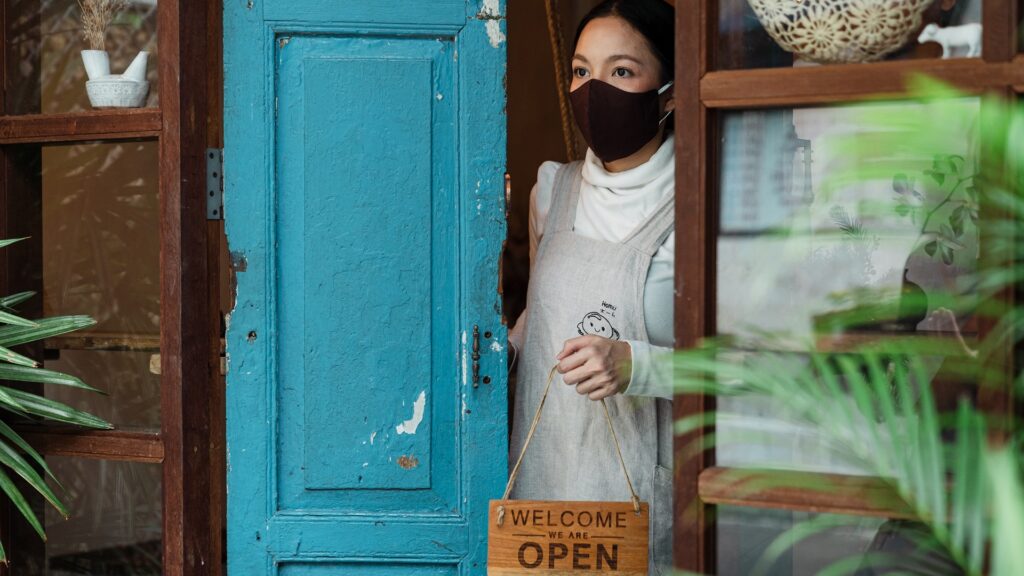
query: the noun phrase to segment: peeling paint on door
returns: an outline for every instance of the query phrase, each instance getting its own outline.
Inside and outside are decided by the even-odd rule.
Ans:
[[[409,456],[402,456],[398,458],[397,463],[400,467],[407,470],[411,470],[415,468],[419,465],[419,461],[417,458]]]
[[[416,434],[417,429],[422,421],[423,421],[426,401],[426,394],[423,390],[414,403],[413,408],[413,414],[411,418],[396,426],[396,432],[399,434]]]

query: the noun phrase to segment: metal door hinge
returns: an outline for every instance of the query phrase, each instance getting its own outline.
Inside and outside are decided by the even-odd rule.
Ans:
[[[480,339],[481,337],[479,325],[474,325],[472,333],[473,337],[471,358],[472,362],[472,382],[474,388],[478,388],[481,382],[486,385],[491,384],[491,377],[486,375],[481,377],[480,372]],[[483,339],[488,340],[492,338],[492,332],[486,330],[483,334]]]
[[[480,377],[479,370],[480,348],[480,339],[479,326],[474,324],[473,331],[472,356],[472,379],[473,387],[476,388],[479,386]]]
[[[509,219],[511,199],[511,176],[507,171],[504,175],[504,215],[507,223]]]
[[[223,166],[223,149],[217,148],[207,148],[206,153],[206,180],[207,220],[223,220],[223,191],[224,187]]]

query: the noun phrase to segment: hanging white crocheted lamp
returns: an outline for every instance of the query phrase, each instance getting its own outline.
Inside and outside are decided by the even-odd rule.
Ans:
[[[820,63],[868,62],[880,59],[903,46],[908,40],[911,34],[920,28],[923,13],[932,0],[747,0],[768,33],[779,46],[803,59]]]

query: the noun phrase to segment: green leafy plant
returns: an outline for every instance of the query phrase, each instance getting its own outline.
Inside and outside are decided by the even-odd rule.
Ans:
[[[896,174],[893,179],[893,189],[897,198],[895,209],[896,213],[911,220],[920,230],[920,242],[928,256],[941,259],[946,266],[954,264],[954,252],[964,249],[961,239],[968,223],[977,228],[979,214],[978,191],[974,183],[976,174],[968,167],[964,157],[957,155],[936,155],[930,168],[922,172],[929,185],[924,193],[918,190],[916,180],[902,173]],[[935,216],[952,206],[943,222],[936,227],[931,225]]]
[[[85,316],[65,316],[28,320],[18,315],[15,307],[36,295],[31,291],[0,297],[0,381],[67,386],[102,393],[74,376],[41,368],[37,361],[11,350],[11,348],[72,332],[96,324],[92,318]],[[47,477],[59,487],[59,483],[44,460],[9,423],[9,418],[0,419],[0,489],[39,535],[45,539],[44,527],[31,508],[27,499],[14,482],[12,475],[19,477],[62,515],[68,517],[68,511],[58,496],[47,482]],[[12,387],[0,385],[0,408],[15,418],[32,421],[48,421],[94,429],[111,429],[112,425],[104,420],[42,396]],[[0,240],[1,249],[21,239]],[[6,553],[0,545],[0,561],[6,562]]]
[[[992,98],[982,102],[979,166],[968,170],[965,158],[941,154],[964,136],[948,129],[947,119],[963,112],[961,93],[920,77],[912,81],[912,92],[923,105],[917,114],[864,109],[863,126],[885,126],[888,136],[864,142],[854,135],[841,145],[850,164],[836,171],[825,187],[892,178],[895,196],[886,208],[919,223],[919,244],[930,257],[950,265],[967,225],[981,228],[983,263],[963,280],[972,290],[943,295],[943,302],[990,320],[994,326],[981,341],[969,342],[960,334],[954,315],[947,311],[955,338],[946,333],[929,338],[881,333],[860,347],[840,353],[816,350],[813,341],[796,348],[785,334],[760,333],[754,343],[727,336],[710,339],[699,347],[677,353],[673,361],[678,392],[768,398],[788,407],[787,415],[811,428],[823,440],[882,481],[889,491],[877,497],[906,511],[923,533],[914,535],[915,551],[897,556],[876,553],[838,560],[818,574],[852,574],[866,566],[886,566],[902,574],[955,574],[1011,576],[1024,572],[1024,428],[1006,414],[984,414],[972,401],[994,385],[1006,393],[1007,373],[1019,394],[1024,391],[1024,372],[1010,362],[1024,335],[1024,306],[1004,297],[1020,290],[1024,276],[1024,200],[1024,107]],[[754,572],[763,575],[789,546],[842,522],[841,517],[826,516],[795,526],[769,546]],[[977,383],[964,392],[954,413],[941,412],[931,389],[936,357],[947,372]],[[685,435],[714,424],[715,414],[701,414],[677,422],[676,432]],[[830,216],[848,236],[863,236],[859,223],[838,209]],[[921,193],[908,175],[917,172],[931,181],[934,189]],[[763,481],[742,483],[735,489],[758,491],[773,481],[768,473]],[[716,439],[710,430],[692,450],[713,449]],[[829,491],[829,484],[800,486],[805,489]],[[919,169],[922,158],[933,158],[931,168]],[[979,206],[986,206],[986,218],[979,220]],[[932,216],[946,220],[934,228]],[[862,292],[857,298],[868,301],[872,295]],[[848,318],[853,327],[864,319]]]

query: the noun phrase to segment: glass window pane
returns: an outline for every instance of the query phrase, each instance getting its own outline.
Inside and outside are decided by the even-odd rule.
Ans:
[[[745,576],[753,573],[759,562],[765,562],[768,576],[812,576],[837,563],[844,563],[847,568],[840,573],[862,576],[901,573],[900,569],[917,568],[927,562],[931,568],[950,567],[949,560],[936,551],[929,532],[920,524],[908,521],[866,517],[822,515],[797,512],[725,506],[718,506],[717,511],[717,573],[721,576]],[[763,558],[768,547],[778,538],[797,526],[808,526],[808,522],[818,523],[820,529],[812,531],[812,536],[796,541],[771,562]],[[957,574],[955,569],[933,573]],[[930,543],[930,552],[925,551]]]
[[[1019,22],[1018,25],[1018,52],[1024,52],[1024,0],[1018,0],[1018,9],[1017,13]]]
[[[46,395],[105,417],[119,427],[160,427],[160,378],[151,368],[159,351],[159,247],[157,142],[129,142],[24,147],[19,150],[24,160],[33,159],[37,168],[27,180],[40,192],[43,227],[43,305],[45,316],[86,314],[97,320],[96,326],[46,341],[48,368],[73,374],[109,393],[109,397],[58,386],[46,387]]]
[[[976,165],[978,100],[945,101],[944,129],[957,137],[934,143],[934,150],[922,149],[912,162],[903,164],[869,156],[872,139],[893,139],[891,127],[870,124],[869,118],[890,119],[930,114],[929,104],[900,103],[845,107],[739,111],[725,114],[721,120],[720,229],[718,240],[717,331],[747,343],[745,352],[736,352],[735,362],[765,362],[764,350],[793,351],[785,365],[769,369],[801,371],[807,363],[800,351],[845,353],[885,336],[909,339],[936,338],[955,347],[957,330],[970,342],[975,333],[973,286],[969,282],[979,256],[977,201],[972,189]],[[719,399],[717,463],[728,466],[751,466],[868,474],[874,473],[795,416],[788,404],[761,397]],[[943,381],[944,355],[926,356],[926,375],[942,407],[955,405],[960,389],[949,389]],[[850,167],[851,142],[867,149],[864,166]],[[839,181],[858,168],[873,170],[854,180]]]
[[[93,109],[86,91],[87,76],[81,51],[90,47],[83,37],[82,14],[78,0],[7,0],[5,8],[7,16],[8,82],[5,109],[7,114],[62,113]],[[106,29],[105,45],[109,58],[110,74],[122,74],[139,51],[149,51],[146,79],[149,83],[148,94],[142,106],[158,106],[156,16],[157,0],[127,0],[125,8],[116,12]],[[88,0],[94,4],[110,0]]]
[[[934,29],[925,27],[933,24],[939,27],[969,26],[953,36],[971,40],[971,45],[956,43],[945,57],[981,56],[970,52],[970,45],[980,51],[981,0],[909,0],[905,2],[878,2],[871,0],[840,2],[833,0],[719,0],[719,30],[716,69],[732,69],[799,66],[820,63],[851,63],[888,60],[944,57],[941,46],[935,42],[918,43],[922,33],[930,37]],[[950,33],[939,31],[938,38],[944,38]]]
[[[67,576],[87,574],[129,576],[156,576],[162,574],[162,474],[160,465],[48,456],[47,461],[65,490],[53,486],[69,508],[70,518],[66,520],[48,506],[45,518],[47,536],[46,551],[46,571],[34,572],[51,576]]]

